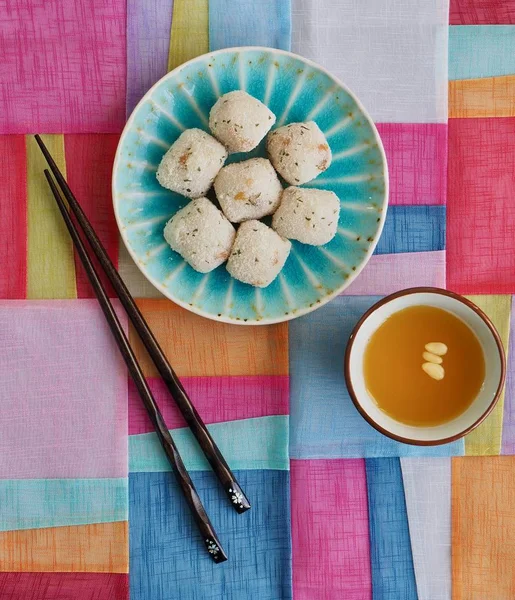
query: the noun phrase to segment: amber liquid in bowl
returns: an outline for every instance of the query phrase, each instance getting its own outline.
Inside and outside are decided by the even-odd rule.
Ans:
[[[485,378],[485,362],[482,348],[478,339],[470,327],[452,313],[439,308],[427,306],[411,306],[391,315],[371,336],[364,353],[364,376],[367,389],[381,410],[397,421],[413,426],[434,426],[450,421],[465,411],[479,393]],[[432,379],[422,368],[425,345],[431,342],[443,342],[448,349],[442,360],[445,376],[440,380]]]

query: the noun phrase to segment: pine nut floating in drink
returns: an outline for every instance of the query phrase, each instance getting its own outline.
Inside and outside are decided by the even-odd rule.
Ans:
[[[425,345],[425,347],[426,351],[439,356],[443,356],[447,353],[448,349],[446,345],[444,343],[440,342],[431,342]]]
[[[433,379],[439,381],[443,379],[445,375],[444,369],[442,365],[431,362],[427,362],[422,364],[423,371]]]
[[[423,352],[422,357],[426,363],[427,362],[437,364],[442,364],[443,360],[441,356],[436,355],[426,351],[427,352]]]

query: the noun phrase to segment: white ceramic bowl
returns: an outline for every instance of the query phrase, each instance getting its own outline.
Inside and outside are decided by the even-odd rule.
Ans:
[[[475,305],[465,298],[451,292],[437,288],[414,288],[401,291],[384,298],[369,309],[358,322],[349,339],[345,359],[345,377],[350,395],[356,407],[363,417],[376,429],[387,436],[401,442],[417,445],[436,445],[452,442],[464,436],[478,426],[492,411],[503,388],[505,377],[505,354],[499,334],[487,316]],[[451,421],[435,426],[410,426],[395,420],[381,410],[367,391],[364,378],[363,367],[364,351],[372,335],[387,318],[402,309],[418,305],[426,305],[443,309],[454,314],[467,324],[475,333],[482,347],[485,360],[485,382],[472,404],[460,415]]]

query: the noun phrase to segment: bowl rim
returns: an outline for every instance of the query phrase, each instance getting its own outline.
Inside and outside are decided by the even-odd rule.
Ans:
[[[356,408],[363,418],[375,429],[387,437],[399,442],[417,446],[436,446],[457,441],[478,427],[491,413],[496,405],[504,387],[506,375],[506,364],[505,351],[499,333],[488,316],[476,305],[468,299],[452,291],[434,287],[414,287],[402,290],[389,295],[378,301],[364,313],[355,326],[352,331],[347,344],[344,360],[344,376],[349,394]],[[498,386],[493,398],[487,408],[476,421],[455,435],[434,440],[420,440],[397,435],[391,432],[380,425],[368,414],[362,406],[354,389],[350,371],[350,358],[356,336],[364,322],[378,309],[396,299],[404,296],[413,295],[418,293],[426,293],[446,296],[465,305],[476,313],[486,325],[495,341],[499,354],[501,370]]]
[[[200,316],[216,321],[234,325],[266,325],[283,323],[310,313],[331,301],[350,285],[360,274],[369,261],[383,232],[389,201],[389,175],[387,159],[383,144],[375,123],[369,113],[354,92],[339,79],[322,66],[311,60],[289,51],[261,46],[238,46],[218,50],[200,55],[189,60],[166,74],[155,83],[144,95],[132,111],[123,129],[118,142],[112,169],[111,188],[113,208],[116,222],[120,236],[130,256],[140,271],[153,287],[171,301],[180,306]],[[371,126],[372,131],[383,161],[384,192],[382,200],[380,221],[374,240],[367,249],[360,264],[340,286],[311,306],[302,307],[287,315],[245,321],[241,319],[215,315],[181,300],[175,297],[156,279],[146,272],[138,257],[129,244],[122,226],[121,218],[117,209],[115,176],[118,170],[121,159],[122,146],[138,111],[162,82],[172,78],[189,65],[206,57],[216,56],[230,53],[258,51],[292,57],[325,74],[336,84],[342,88],[354,101]]]

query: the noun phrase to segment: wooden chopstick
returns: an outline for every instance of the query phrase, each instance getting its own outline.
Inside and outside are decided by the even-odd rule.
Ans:
[[[35,138],[58,184],[90,245],[118,296],[139,336],[178,407],[223,487],[232,505],[240,514],[251,508],[250,503],[213,439],[163,352],[131,295],[110,259],[105,249],[48,150],[38,134]]]
[[[168,430],[164,419],[154,398],[109,298],[100,280],[77,229],[72,220],[57,187],[48,170],[44,172],[74,244],[114,337],[151,420],[160,441],[187,502],[192,512],[207,549],[213,560],[218,563],[226,561],[227,557],[206,512],[194,485],[187,471],[177,448]]]

